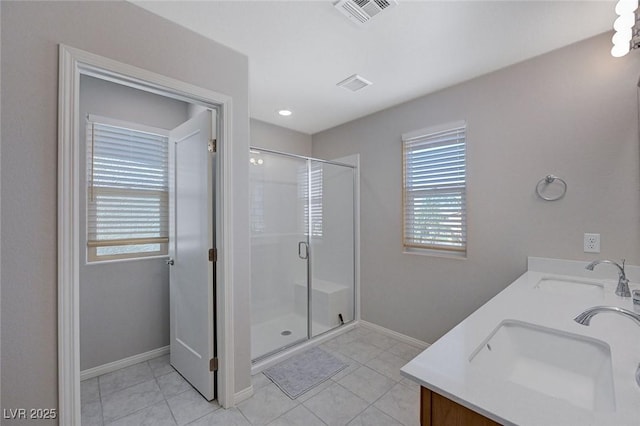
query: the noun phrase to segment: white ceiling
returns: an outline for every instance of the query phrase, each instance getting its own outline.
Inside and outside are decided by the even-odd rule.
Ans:
[[[331,1],[169,1],[134,2],[139,6],[247,55],[250,69],[250,114],[253,118],[312,134],[524,60],[609,30],[615,17],[614,1],[417,1],[399,0],[398,7],[388,9],[370,21],[367,27],[358,27],[335,9]],[[355,72],[374,83],[358,92],[350,92],[335,85]],[[290,117],[281,117],[276,112],[284,107],[294,112]]]

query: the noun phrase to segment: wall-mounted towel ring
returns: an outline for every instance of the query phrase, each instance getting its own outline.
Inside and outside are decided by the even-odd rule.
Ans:
[[[567,183],[562,179],[556,176],[550,174],[545,177],[538,182],[536,186],[536,192],[538,196],[544,200],[549,201],[555,201],[561,199],[565,195],[567,188]],[[551,193],[551,195],[545,195],[549,190],[554,183],[558,183],[556,190]]]

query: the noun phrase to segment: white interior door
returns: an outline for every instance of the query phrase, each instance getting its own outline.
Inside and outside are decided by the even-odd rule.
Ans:
[[[212,365],[215,354],[215,261],[210,261],[210,249],[215,248],[215,196],[215,155],[210,144],[211,139],[215,137],[215,111],[206,110],[170,132],[170,203],[171,207],[170,222],[170,313],[170,357],[172,366],[208,400],[215,399],[215,374]]]

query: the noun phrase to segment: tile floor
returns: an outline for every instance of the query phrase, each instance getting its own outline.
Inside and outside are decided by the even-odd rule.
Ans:
[[[215,402],[208,403],[170,366],[168,355],[81,382],[82,426],[133,425],[221,425],[320,426],[324,425],[411,426],[419,424],[419,385],[400,376],[399,369],[422,350],[366,328],[358,327],[319,346],[350,365],[325,382],[294,400],[290,399],[263,374],[252,376],[254,395],[234,408],[225,410]]]

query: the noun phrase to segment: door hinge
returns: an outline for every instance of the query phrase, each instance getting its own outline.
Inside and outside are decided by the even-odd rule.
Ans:
[[[217,139],[210,139],[208,143],[208,152],[213,153],[217,152]]]
[[[211,359],[210,360],[209,367],[211,372],[217,371],[218,369],[218,358],[216,357]]]
[[[210,262],[217,262],[217,249],[215,248],[211,248],[210,250],[209,248],[208,257]]]

